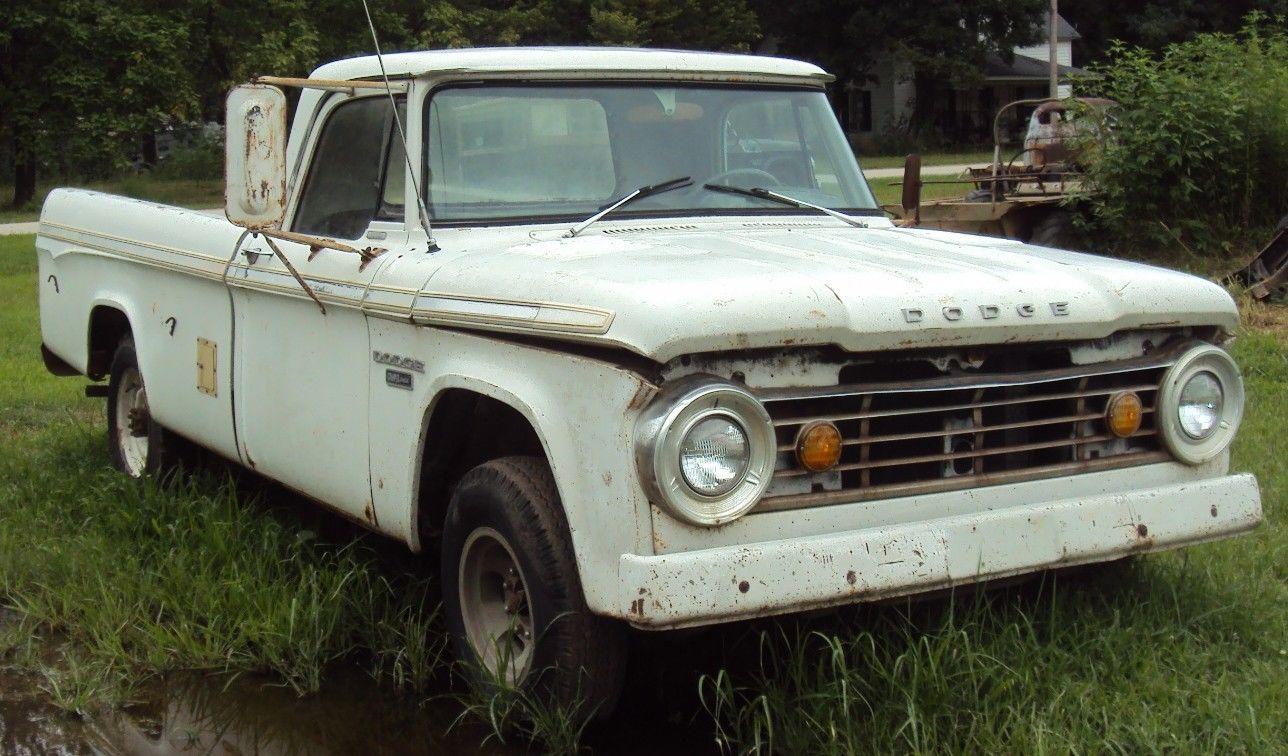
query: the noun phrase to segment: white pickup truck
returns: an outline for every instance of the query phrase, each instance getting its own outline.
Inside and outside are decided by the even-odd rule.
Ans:
[[[37,237],[43,353],[50,371],[104,381],[111,456],[127,475],[159,474],[173,463],[176,436],[216,452],[440,561],[446,615],[459,654],[481,671],[610,707],[621,682],[626,628],[672,629],[886,598],[1224,538],[1256,527],[1262,516],[1256,479],[1227,469],[1245,398],[1239,370],[1223,348],[1239,318],[1223,288],[1178,272],[1007,240],[896,226],[880,211],[826,100],[827,74],[810,64],[766,57],[622,49],[474,49],[385,55],[354,59],[323,65],[308,79],[263,78],[230,94],[227,219],[83,190],[58,189],[46,200]],[[302,88],[288,140],[285,97],[278,85]]]

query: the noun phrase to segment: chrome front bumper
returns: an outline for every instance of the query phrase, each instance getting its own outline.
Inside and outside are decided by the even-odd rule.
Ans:
[[[665,629],[708,624],[917,593],[1049,568],[1110,560],[1129,554],[1162,550],[1232,536],[1255,528],[1262,519],[1259,488],[1252,474],[1237,474],[1138,490],[1003,508],[932,520],[830,534],[652,556],[622,555],[619,566],[621,588],[619,610],[633,625],[647,629]]]

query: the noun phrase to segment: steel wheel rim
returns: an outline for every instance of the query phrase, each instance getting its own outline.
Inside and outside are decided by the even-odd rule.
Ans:
[[[121,459],[127,473],[133,477],[142,477],[145,471],[148,453],[150,420],[145,387],[140,373],[137,368],[129,368],[122,373],[119,381],[115,405],[116,439]]]
[[[536,643],[526,580],[515,554],[503,537],[493,528],[481,527],[473,531],[464,544],[460,561],[458,590],[465,634],[471,646],[487,671],[512,685],[521,682],[529,670]]]

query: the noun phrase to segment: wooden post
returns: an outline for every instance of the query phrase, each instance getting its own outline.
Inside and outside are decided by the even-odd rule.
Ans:
[[[1048,44],[1049,48],[1049,97],[1058,98],[1058,63],[1057,59],[1058,39],[1057,21],[1058,17],[1058,0],[1050,0]]]

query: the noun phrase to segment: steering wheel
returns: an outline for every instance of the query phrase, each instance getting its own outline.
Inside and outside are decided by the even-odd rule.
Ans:
[[[707,178],[703,183],[730,185],[725,180],[740,176],[744,176],[766,182],[764,186],[781,186],[781,183],[777,177],[767,171],[755,168],[746,167],[733,169],[715,174]]]

